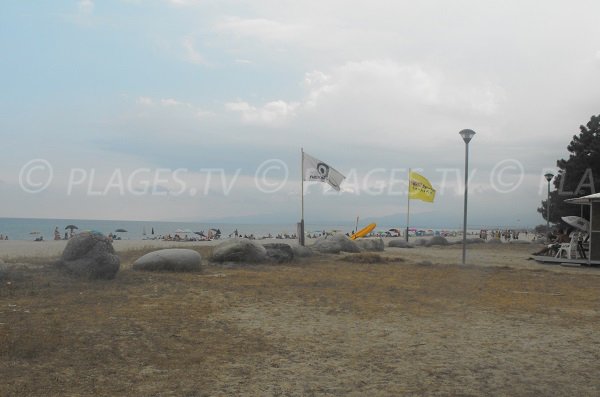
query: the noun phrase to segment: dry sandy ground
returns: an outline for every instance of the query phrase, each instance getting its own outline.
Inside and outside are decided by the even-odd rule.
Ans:
[[[460,246],[385,250],[383,263],[364,264],[351,262],[355,255],[325,256],[300,261],[288,266],[259,266],[228,268],[207,265],[202,273],[184,274],[148,273],[130,271],[130,262],[142,252],[123,253],[124,268],[113,281],[93,282],[73,280],[44,267],[30,265],[28,270],[14,270],[0,285],[0,395],[211,396],[215,395],[282,396],[380,396],[414,395],[599,396],[600,384],[597,367],[600,357],[600,269],[539,265],[525,259],[533,247],[526,245],[469,245],[469,266],[460,266]],[[198,247],[206,255],[211,247]]]

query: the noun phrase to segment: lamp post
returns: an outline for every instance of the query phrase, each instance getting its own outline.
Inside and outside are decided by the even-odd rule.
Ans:
[[[544,176],[547,181],[547,198],[546,209],[547,229],[547,235],[550,231],[549,226],[550,206],[550,202],[549,198],[550,192],[550,183],[554,176],[555,175],[549,172],[544,175]]]
[[[468,165],[469,143],[475,134],[474,130],[466,129],[462,129],[459,133],[465,143],[465,179],[464,202],[463,234],[462,260],[462,264],[465,265],[466,263],[466,256],[467,222],[467,210],[468,188]]]

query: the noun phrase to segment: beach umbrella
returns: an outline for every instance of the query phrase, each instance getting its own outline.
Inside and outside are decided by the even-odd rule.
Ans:
[[[561,218],[564,222],[571,226],[583,231],[588,232],[589,232],[590,228],[590,224],[589,221],[583,218],[576,216],[566,216]]]
[[[115,233],[127,233],[127,230],[120,228],[118,229],[117,230],[116,228]]]
[[[67,225],[65,228],[65,230],[70,230],[71,232],[76,229],[78,229],[78,227],[74,225],[70,224],[72,225]]]

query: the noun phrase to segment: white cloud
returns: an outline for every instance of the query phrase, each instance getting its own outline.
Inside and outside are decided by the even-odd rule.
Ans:
[[[195,46],[195,42],[193,38],[189,36],[182,38],[182,45],[185,51],[185,57],[187,61],[197,65],[207,65],[207,63],[203,56],[196,50]]]
[[[91,15],[93,12],[94,8],[94,4],[93,0],[81,0],[77,2],[78,10],[78,11],[80,15]]]
[[[136,99],[137,104],[144,108],[154,108],[154,113],[160,113],[162,117],[191,117],[194,119],[205,119],[208,117],[214,116],[214,113],[188,102],[181,101],[173,98],[166,98],[156,99],[145,96],[141,96]],[[158,109],[164,109],[159,111]]]
[[[272,125],[279,125],[292,118],[296,115],[297,103],[290,103],[280,100],[276,101],[270,102],[260,107],[255,107],[244,101],[230,102],[225,105],[228,110],[241,113],[242,122],[249,124]]]
[[[303,82],[305,93],[298,102],[280,100],[261,105],[253,104],[243,100],[227,103],[226,109],[240,113],[242,122],[249,124],[281,124],[285,121],[304,130],[313,131],[318,135],[326,131],[327,136],[322,138],[335,140],[353,135],[353,142],[372,141],[371,131],[377,131],[381,140],[394,137],[403,131],[412,131],[411,139],[430,140],[439,130],[438,126],[447,126],[448,122],[459,124],[481,119],[486,120],[497,116],[504,102],[504,90],[489,81],[459,81],[440,70],[415,64],[405,64],[389,60],[366,60],[358,62],[347,62],[326,72],[316,70],[306,73]]]
[[[136,101],[138,104],[146,106],[150,106],[154,104],[153,98],[141,96],[143,97],[138,97]]]
[[[239,37],[252,37],[260,40],[275,41],[282,41],[286,42],[301,39],[310,33],[310,27],[306,25],[290,24],[262,18],[250,19],[246,19],[238,17],[227,17],[215,26],[219,30],[227,31]]]
[[[188,103],[182,102],[172,98],[169,98],[165,99],[161,99],[160,102],[162,106],[170,107],[175,106],[179,106],[192,107],[192,105]]]
[[[184,107],[191,108],[195,107],[192,104],[185,102],[172,98],[164,98],[156,100],[150,97],[145,96],[141,96],[137,98],[136,103],[143,106],[153,106],[157,104],[163,107]]]

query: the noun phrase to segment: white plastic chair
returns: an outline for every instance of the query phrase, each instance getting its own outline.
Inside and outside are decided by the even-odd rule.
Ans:
[[[571,241],[568,243],[562,243],[560,246],[556,255],[556,258],[563,258],[563,252],[567,259],[577,259],[578,251],[578,244],[580,235],[579,232],[573,232],[571,235]]]

